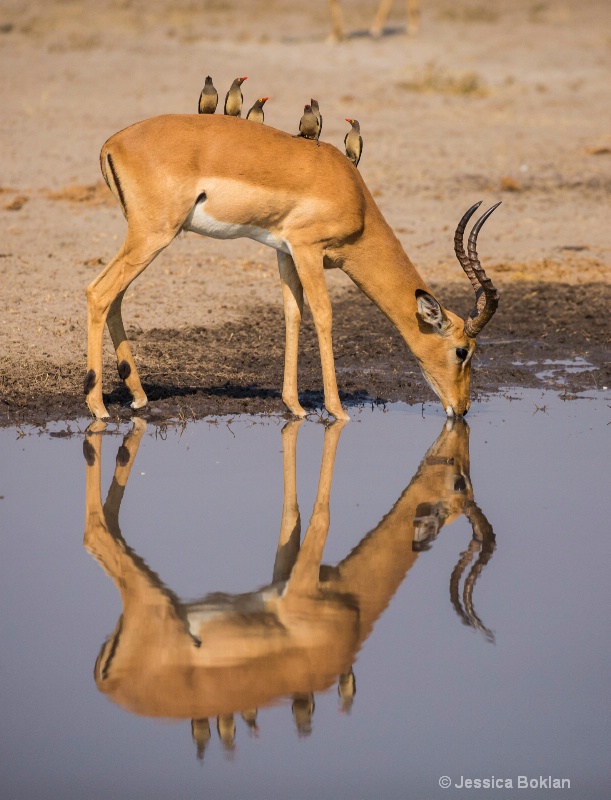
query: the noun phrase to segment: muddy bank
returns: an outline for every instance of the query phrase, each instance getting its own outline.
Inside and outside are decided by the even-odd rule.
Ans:
[[[419,271],[449,309],[466,314],[473,294],[453,255],[452,239],[457,220],[473,202],[504,203],[479,237],[481,261],[502,294],[500,310],[481,336],[473,378],[473,396],[508,386],[554,386],[568,394],[609,385],[609,294],[611,254],[607,208],[611,181],[609,2],[592,0],[585,15],[579,0],[533,5],[532,0],[490,1],[485,8],[450,9],[447,0],[426,0],[418,36],[404,37],[404,5],[396,3],[384,35],[375,41],[366,32],[373,16],[371,0],[354,0],[346,14],[349,39],[336,47],[326,41],[331,26],[327,4],[271,3],[267,0],[196,5],[182,0],[118,3],[113,0],[53,0],[37,5],[0,1],[0,81],[3,103],[0,149],[4,156],[0,181],[0,425],[85,416],[86,287],[115,255],[126,233],[121,210],[100,178],[98,154],[108,136],[140,119],[168,113],[194,113],[205,76],[211,74],[222,97],[236,75],[249,75],[243,91],[247,108],[259,96],[267,96],[265,124],[295,133],[305,102],[316,96],[324,112],[324,140],[342,150],[348,117],[359,119],[365,143],[359,169],[381,210]],[[238,412],[282,412],[283,319],[276,261],[270,249],[245,240],[218,242],[187,234],[178,238],[129,289],[123,315],[151,403],[149,414],[179,419]],[[383,316],[340,275],[329,274],[338,380],[345,405],[382,400],[429,401],[433,398],[408,350]],[[307,408],[320,409],[322,384],[316,339],[309,318],[304,326],[299,384]],[[112,414],[130,414],[106,336],[104,387]],[[595,367],[579,372],[543,362],[578,359]]]
[[[208,327],[132,329],[129,333],[150,405],[143,415],[151,419],[199,419],[211,415],[246,413],[283,413],[281,397],[284,333],[281,305],[258,305],[236,321]],[[556,388],[568,397],[583,392],[611,385],[609,350],[611,331],[608,310],[611,304],[611,287],[605,283],[574,285],[532,282],[503,286],[500,309],[480,340],[473,369],[472,397],[512,387]],[[414,403],[436,401],[414,359],[390,322],[357,290],[349,290],[334,305],[334,336],[337,374],[342,400],[346,406],[399,401]],[[0,424],[40,424],[57,419],[74,420],[87,414],[83,392],[84,360],[54,365],[34,358],[11,362],[0,378]],[[300,360],[300,391],[304,406],[314,413],[322,410],[322,384],[316,335],[308,312],[303,325]],[[118,377],[113,360],[107,357],[105,365],[105,401],[112,416],[130,416],[129,397]],[[461,284],[438,290],[445,304],[462,314],[468,312],[471,299]],[[573,371],[569,363],[575,361],[588,369]]]

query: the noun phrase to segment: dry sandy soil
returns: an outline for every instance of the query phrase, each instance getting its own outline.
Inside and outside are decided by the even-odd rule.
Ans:
[[[349,116],[360,120],[365,142],[361,173],[409,254],[445,306],[464,314],[473,303],[471,289],[452,254],[453,229],[460,215],[473,201],[504,201],[480,236],[481,259],[501,292],[500,310],[481,336],[472,384],[475,395],[517,385],[561,387],[567,394],[609,385],[611,126],[611,4],[606,0],[424,1],[419,36],[404,36],[403,3],[396,2],[384,36],[374,41],[366,32],[374,12],[374,0],[343,3],[350,36],[341,44],[328,43],[329,21],[326,1],[214,0],[187,2],[163,0],[46,0],[40,3],[0,0],[1,171],[0,178],[0,423],[36,423],[85,415],[86,286],[115,254],[125,233],[125,220],[99,175],[99,148],[112,133],[136,121],[163,113],[193,113],[207,73],[224,95],[233,77],[246,74],[245,105],[266,94],[266,123],[293,133],[307,99],[318,97],[325,117],[323,138],[341,148]],[[187,418],[219,413],[279,411],[284,327],[274,251],[249,241],[217,242],[186,234],[160,255],[128,292],[123,311],[154,417]],[[381,313],[342,275],[327,275],[334,308],[334,335],[340,392],[346,404],[401,399],[414,402],[433,399],[410,353]],[[320,407],[321,378],[315,337],[309,319],[302,340],[300,383],[306,406]],[[112,414],[124,415],[127,396],[118,378],[109,337],[105,344],[105,392]],[[586,359],[596,369],[572,375],[558,365],[541,378],[544,360]]]

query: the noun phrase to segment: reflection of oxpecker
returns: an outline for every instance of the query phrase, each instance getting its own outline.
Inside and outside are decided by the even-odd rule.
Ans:
[[[211,733],[208,719],[204,718],[205,719],[193,719],[191,723],[192,738],[196,745],[197,751],[197,756],[198,760],[203,761],[205,750],[211,738]]]
[[[216,592],[193,602],[182,602],[126,543],[119,526],[120,505],[146,424],[136,417],[119,449],[112,484],[104,504],[101,493],[101,462],[104,422],[92,423],[85,438],[86,484],[85,546],[114,581],[121,595],[123,611],[113,633],[101,647],[93,672],[98,689],[126,710],[151,717],[191,720],[191,733],[201,760],[210,739],[210,719],[216,718],[219,737],[227,754],[234,752],[236,737],[236,714],[240,714],[251,732],[257,733],[257,710],[285,698],[291,698],[293,717],[299,736],[311,735],[316,692],[324,692],[336,682],[342,710],[349,712],[357,691],[352,667],[361,648],[413,565],[442,529],[464,513],[472,527],[474,538],[449,579],[451,600],[462,621],[492,638],[473,609],[473,587],[494,549],[494,532],[475,500],[470,477],[469,428],[463,420],[445,424],[440,435],[426,453],[408,486],[382,520],[334,567],[321,562],[330,524],[330,497],[337,448],[344,422],[326,425],[314,509],[303,536],[297,493],[297,440],[302,420],[292,420],[282,428],[283,502],[277,553],[271,582],[263,588],[237,595]],[[465,580],[461,600],[458,586],[469,563],[479,550],[479,557]]]
[[[342,712],[346,713],[350,713],[356,692],[356,684],[355,677],[352,667],[348,672],[339,676],[338,683],[338,694],[340,698]]]
[[[236,728],[235,719],[233,714],[222,714],[217,717],[217,731],[224,749],[227,755],[232,755],[235,749],[235,742]]]
[[[307,737],[311,735],[312,731],[312,720],[315,708],[314,693],[309,693],[305,695],[298,695],[294,697],[292,705],[292,712],[299,737]]]
[[[259,731],[257,723],[258,709],[254,708],[255,709],[249,709],[241,713],[242,718],[246,724],[251,735],[257,736]]]

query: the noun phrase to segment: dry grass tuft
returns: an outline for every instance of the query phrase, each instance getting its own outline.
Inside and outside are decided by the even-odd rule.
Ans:
[[[4,205],[5,210],[14,211],[18,211],[28,202],[29,198],[24,195],[19,195],[9,202]]]
[[[499,184],[500,191],[513,192],[519,192],[523,190],[522,186],[516,179],[509,175],[506,175],[501,177]]]
[[[490,93],[485,81],[476,73],[471,71],[458,73],[453,73],[433,62],[429,62],[421,69],[414,72],[412,77],[398,83],[398,88],[413,92],[424,93],[434,93],[450,95],[485,97]]]
[[[459,8],[453,6],[442,10],[439,15],[440,19],[454,22],[475,23],[496,23],[500,18],[500,14],[498,10],[481,5],[475,6],[467,6]]]
[[[93,206],[115,206],[116,202],[108,188],[103,181],[98,181],[97,183],[88,185],[76,184],[69,185],[57,191],[48,191],[45,195],[48,199],[56,201],[65,201],[77,204],[83,204]]]

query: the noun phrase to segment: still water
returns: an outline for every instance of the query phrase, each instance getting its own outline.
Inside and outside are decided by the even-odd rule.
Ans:
[[[608,393],[568,402],[551,393],[522,391],[474,404],[467,424],[448,425],[436,406],[353,409],[350,424],[287,423],[282,418],[221,418],[164,430],[138,420],[85,433],[86,424],[0,432],[1,796],[5,800],[96,798],[251,798],[257,800],[517,797],[608,798],[611,783],[610,720],[611,404]]]

